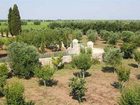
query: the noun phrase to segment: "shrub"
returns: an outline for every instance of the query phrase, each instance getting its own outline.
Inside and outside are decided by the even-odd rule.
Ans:
[[[75,39],[81,40],[83,34],[82,31],[77,29],[78,30],[74,30],[73,33],[74,37],[72,38]]]
[[[85,97],[86,88],[86,84],[85,86],[86,82],[84,79],[80,78],[75,77],[77,78],[72,78],[70,81],[69,85],[70,89],[70,95],[74,97],[72,98],[79,100],[77,101],[82,102],[84,95]]]
[[[132,86],[128,86],[123,89],[121,93],[121,96],[118,103],[120,104],[118,105],[140,105],[140,86],[136,84],[135,86],[135,84]]]
[[[35,20],[34,25],[40,25],[42,23],[40,21],[36,21]]]
[[[88,36],[88,40],[91,41],[95,42],[97,38],[98,35],[97,32],[98,31],[92,30],[91,29],[87,31],[86,35]]]
[[[5,92],[6,96],[6,101],[7,105],[34,105],[34,103],[32,102],[25,102],[24,95],[23,97],[24,89],[24,88],[22,84],[18,82],[14,82],[9,84],[6,86]]]
[[[138,67],[140,67],[140,51],[137,51],[137,49],[134,53],[134,58],[137,63],[138,61]]]
[[[123,56],[121,52],[118,48],[108,47],[106,49],[105,47],[105,52],[103,58],[104,62],[108,65],[110,65],[114,67],[115,66],[121,64],[122,60],[122,56]]]
[[[127,68],[121,65],[122,66],[117,67],[116,71],[117,77],[118,75],[118,80],[122,88],[124,82],[128,81],[130,76],[130,69]]]
[[[62,61],[62,57],[64,56],[61,55],[57,57],[55,58],[56,57],[52,57],[52,62],[54,66],[58,69],[62,69],[64,67],[64,63]]]
[[[52,83],[52,78],[55,72],[55,69],[48,66],[43,66],[45,67],[40,67],[42,68],[38,67],[36,68],[35,73],[36,76],[41,79],[42,82],[43,80],[44,86],[49,85],[49,87]]]
[[[72,63],[79,69],[80,69],[84,79],[85,75],[85,70],[86,72],[89,68],[90,70],[91,64],[92,66],[92,61],[90,55],[85,53],[85,54],[80,53],[82,54],[79,55],[74,57]]]
[[[124,55],[122,56],[125,58],[132,58],[133,57],[133,53],[136,47],[136,45],[132,43],[124,43],[121,48],[121,53],[122,51]]]
[[[118,35],[116,33],[112,33],[108,39],[107,43],[110,44],[115,45],[117,43],[118,39]]]
[[[123,31],[122,34],[122,40],[125,42],[130,42],[131,41],[131,37],[135,35],[133,32],[129,31]]]
[[[28,46],[28,45],[24,43],[15,42],[11,44],[10,45],[8,49],[9,53],[8,54],[11,61],[11,65],[13,69],[14,74],[20,76],[20,77],[29,78],[33,75],[33,70],[34,72],[35,66],[37,66],[39,63],[39,56],[35,47],[31,46]]]
[[[0,96],[4,95],[4,87],[6,84],[6,80],[8,76],[8,69],[6,65],[7,64],[0,64]]]

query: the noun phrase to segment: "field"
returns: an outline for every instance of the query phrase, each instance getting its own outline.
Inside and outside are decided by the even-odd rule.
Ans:
[[[36,78],[32,78],[28,80],[16,78],[16,77],[11,78],[7,80],[9,83],[14,80],[16,79],[22,83],[24,84],[25,90],[24,95],[26,98],[26,100],[33,100],[36,104],[37,105],[79,105],[79,104],[77,100],[71,99],[73,98],[69,96],[69,91],[70,91],[68,86],[70,77],[71,78],[74,77],[74,73],[78,72],[78,70],[71,67],[71,66],[72,65],[66,64],[64,68],[65,69],[59,70],[57,71],[54,76],[54,80],[57,80],[56,85],[49,87],[40,86],[38,82],[40,80]],[[104,63],[99,63],[101,64],[94,64],[89,71],[89,72],[91,75],[87,77],[86,78],[87,84],[86,86],[88,90],[87,89],[85,97],[86,99],[80,105],[117,105],[120,95],[120,90],[114,87],[113,84],[118,81],[117,78],[116,73],[113,72],[102,68],[106,66]],[[129,84],[136,82],[139,83],[138,74],[140,73],[138,68],[136,67],[136,63],[135,61],[131,59],[126,59],[128,60],[123,60],[123,64],[127,66],[129,68],[131,68],[131,74],[129,82],[127,82],[126,87],[128,83]],[[104,44],[102,41],[98,40],[95,46],[104,48],[105,45]],[[3,97],[4,98],[0,98],[0,105],[3,105],[4,101],[5,103],[5,98]],[[85,36],[82,40],[86,42]]]

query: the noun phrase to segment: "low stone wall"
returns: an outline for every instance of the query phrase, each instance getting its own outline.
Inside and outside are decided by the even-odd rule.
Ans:
[[[39,62],[44,66],[45,65],[52,65],[52,58],[51,57],[49,58],[39,58]],[[72,56],[70,55],[66,55],[68,56],[63,56],[62,61],[64,63],[70,63],[72,60]]]

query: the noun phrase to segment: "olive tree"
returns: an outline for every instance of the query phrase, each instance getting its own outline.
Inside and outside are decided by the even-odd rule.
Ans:
[[[40,82],[41,80],[44,84],[44,86],[51,85],[52,85],[52,78],[55,72],[55,69],[49,66],[46,66],[42,67],[37,67],[35,70],[35,74],[39,79],[40,77]]]
[[[124,66],[121,65],[117,67],[116,72],[120,86],[118,87],[122,88],[125,82],[129,80],[130,74],[130,69],[129,69]]]
[[[37,66],[39,63],[39,56],[37,51],[35,47],[31,46],[28,46],[28,45],[24,43],[15,42],[11,44],[10,45],[8,49],[9,52],[8,53],[11,63],[11,64],[13,71],[14,74],[19,76],[21,77],[28,78],[32,76],[33,74],[33,70],[34,72],[35,66]]]
[[[74,57],[72,62],[79,70],[80,68],[83,78],[85,77],[85,70],[86,72],[89,68],[90,70],[90,68],[92,64],[91,56],[90,55],[85,53],[81,53],[80,55]]]
[[[0,64],[0,96],[4,95],[4,87],[6,84],[6,80],[8,76],[8,69],[6,64]]]
[[[82,102],[82,100],[85,95],[86,89],[87,91],[86,86],[86,82],[83,78],[79,78],[78,77],[70,79],[69,88],[70,86],[70,95],[74,97],[72,98],[79,100],[77,101]]]
[[[95,42],[97,38],[98,35],[97,32],[98,31],[92,30],[91,29],[87,31],[86,35],[88,36],[88,40],[91,41]]]
[[[108,65],[110,65],[114,67],[115,67],[120,64],[121,64],[122,60],[122,54],[120,50],[121,49],[111,47],[107,47],[105,50],[105,52],[103,58],[104,62]]]
[[[9,105],[35,105],[32,101],[28,102],[26,102],[24,96],[23,97],[24,91],[24,86],[20,83],[16,81],[15,81],[11,83],[6,86],[5,90],[6,100],[6,104]]]
[[[135,51],[134,54],[134,58],[137,63],[138,63],[138,67],[140,67],[140,51]]]

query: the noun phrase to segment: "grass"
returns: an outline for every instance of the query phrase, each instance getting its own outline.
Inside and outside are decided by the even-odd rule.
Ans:
[[[22,25],[22,30],[24,30],[29,29],[27,30],[34,29],[47,29],[48,28],[48,24],[51,22],[41,22],[41,24],[39,25],[34,25],[34,23],[32,22],[28,22],[27,25]],[[3,30],[8,29],[8,26],[6,22],[1,22],[0,29],[1,30],[2,29]]]

